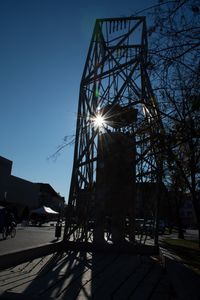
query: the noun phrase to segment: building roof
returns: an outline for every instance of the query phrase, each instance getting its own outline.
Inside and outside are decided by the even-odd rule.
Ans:
[[[0,164],[7,165],[12,165],[13,162],[10,160],[4,157],[0,156]]]
[[[12,163],[12,161],[4,157],[0,156],[0,161],[6,161],[4,162]]]
[[[53,195],[54,196],[60,196],[53,188],[50,184],[46,183],[38,183],[36,184],[40,185],[40,190],[43,191],[47,191]]]

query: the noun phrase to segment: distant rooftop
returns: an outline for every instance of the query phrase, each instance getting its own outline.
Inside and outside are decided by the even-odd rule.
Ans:
[[[10,160],[4,157],[0,156],[0,162],[3,163],[7,163],[11,164],[14,163]]]

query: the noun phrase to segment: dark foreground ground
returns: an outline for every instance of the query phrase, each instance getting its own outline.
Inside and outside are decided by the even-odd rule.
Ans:
[[[169,299],[169,295],[175,294],[166,273],[156,258],[144,257],[137,255],[107,254],[76,253],[72,253],[56,254],[43,257],[16,267],[5,270],[0,273],[1,293],[0,299],[102,299]]]
[[[125,299],[154,300],[167,300],[171,299],[190,300],[200,300],[200,278],[182,264],[164,256],[147,256],[124,254],[110,254],[77,252],[73,252],[57,253],[38,258],[16,266],[4,270],[0,272],[0,299],[44,299],[70,299],[91,299],[98,300],[110,299],[121,300]]]
[[[0,299],[59,299],[74,299],[86,299],[103,300],[109,299],[122,300],[126,299],[143,300],[167,300],[171,299],[190,300],[200,300],[200,278],[186,266],[176,255],[165,248],[161,247],[160,255],[152,256],[146,256],[127,254],[122,254],[91,253],[71,251],[56,253],[30,260],[25,263],[0,271]],[[21,237],[21,241],[27,238],[31,241],[31,234],[37,238],[34,243],[40,243],[43,235],[43,242],[47,241],[49,245],[55,238],[53,229],[44,228],[26,229],[17,232]],[[38,245],[34,244],[32,247],[33,254]],[[4,253],[0,253],[1,259]]]

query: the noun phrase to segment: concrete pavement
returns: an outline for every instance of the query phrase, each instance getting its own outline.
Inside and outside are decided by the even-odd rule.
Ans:
[[[56,248],[53,250],[47,243],[42,249],[36,248],[29,249],[27,253],[21,251],[21,257],[28,254],[30,258],[26,263],[17,264],[18,259],[15,254],[16,261],[14,265],[10,259],[10,268],[5,269],[0,272],[0,299],[57,299],[92,299],[96,300],[101,299],[110,299],[121,300],[125,299],[154,300],[176,299],[185,300],[200,300],[200,294],[199,290],[200,282],[200,278],[182,264],[180,258],[162,247],[159,256],[145,256],[126,254],[119,254],[91,253],[73,251],[63,252]],[[35,256],[38,250],[38,257]]]
[[[109,254],[77,252],[73,252],[53,254],[42,257],[34,260],[0,272],[0,278],[1,290],[0,299],[69,299],[92,299],[97,300],[120,299],[137,299],[141,300],[150,299],[159,300],[157,299],[168,300],[171,292],[170,284],[167,275],[157,259],[149,257],[137,255]]]
[[[17,228],[17,232],[15,238],[11,238],[9,235],[6,240],[2,240],[2,237],[0,233],[0,255],[6,254],[15,251],[19,251],[28,248],[40,246],[44,244],[53,243],[57,242],[57,240],[55,237],[55,226],[50,226],[50,223],[40,227],[32,226],[22,226],[18,225]],[[63,235],[64,228],[63,226],[62,235]]]

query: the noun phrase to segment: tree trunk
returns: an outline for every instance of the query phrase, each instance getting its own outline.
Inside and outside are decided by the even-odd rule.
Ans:
[[[178,238],[180,239],[184,239],[184,233],[182,225],[182,222],[180,214],[180,210],[182,202],[181,201],[179,197],[177,196],[175,197],[176,211],[176,215],[178,230]],[[178,193],[177,189],[176,192]]]
[[[200,249],[200,227],[198,223],[198,245]]]
[[[198,234],[198,243],[200,249],[200,205],[199,203],[200,199],[197,198],[196,195],[191,195],[193,196],[192,199],[194,209],[196,217],[197,222]]]
[[[177,218],[178,232],[178,238],[180,239],[184,239],[184,232],[182,224],[182,222],[180,214],[180,202],[178,207],[177,205],[177,210],[176,208],[177,214]]]

